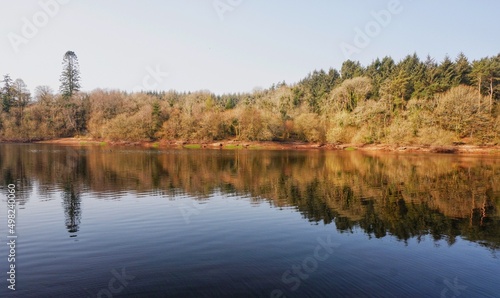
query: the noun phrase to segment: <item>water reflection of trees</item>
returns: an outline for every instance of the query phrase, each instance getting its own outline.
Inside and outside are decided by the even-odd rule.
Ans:
[[[32,191],[33,187],[31,179],[28,179],[28,175],[27,175],[29,164],[24,162],[24,156],[21,154],[5,154],[0,146],[0,165],[2,165],[0,168],[0,182],[1,187],[6,188],[10,184],[16,185],[16,198],[17,204],[22,206],[27,202],[29,193]]]
[[[75,189],[72,183],[69,182],[64,186],[63,191],[62,202],[64,210],[66,221],[66,226],[69,233],[76,237],[76,232],[78,232],[81,219],[81,208],[80,206],[81,202],[80,195],[79,191]]]
[[[25,181],[37,180],[40,185],[57,185],[65,194],[63,199],[66,212],[68,230],[77,229],[79,218],[79,193],[83,187],[99,198],[129,190],[139,194],[158,193],[171,194],[181,191],[203,199],[215,191],[246,195],[250,194],[255,202],[269,201],[278,206],[294,205],[304,216],[313,222],[335,223],[338,230],[347,232],[359,226],[371,237],[383,237],[389,233],[404,241],[430,234],[436,239],[443,239],[452,244],[458,235],[490,247],[499,247],[500,240],[500,159],[442,155],[417,155],[365,154],[353,152],[283,152],[196,150],[165,151],[110,148],[53,147],[37,145],[2,145],[0,165],[3,182],[8,176]]]

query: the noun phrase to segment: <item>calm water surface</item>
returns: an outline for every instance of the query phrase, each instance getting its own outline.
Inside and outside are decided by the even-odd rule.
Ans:
[[[111,147],[69,147],[50,145],[0,144],[0,231],[3,242],[7,242],[7,184],[14,183],[17,191],[16,292],[7,289],[8,245],[0,247],[0,260],[3,276],[0,280],[0,297],[459,297],[500,297],[500,158],[441,155],[380,154],[352,152],[173,150],[152,150]]]

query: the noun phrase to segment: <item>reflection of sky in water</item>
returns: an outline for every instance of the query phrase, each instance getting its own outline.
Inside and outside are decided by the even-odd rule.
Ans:
[[[133,194],[126,194],[120,201],[97,199],[88,194],[81,194],[82,216],[77,238],[69,238],[64,224],[65,220],[60,201],[30,201],[18,215],[22,220],[18,228],[21,242],[19,250],[24,252],[18,264],[31,269],[18,274],[25,280],[23,288],[34,290],[33,285],[44,283],[51,286],[41,293],[68,292],[67,283],[77,284],[74,293],[82,293],[84,287],[95,294],[110,279],[106,277],[113,268],[126,267],[128,272],[139,278],[130,284],[129,294],[146,289],[150,291],[165,291],[174,295],[201,295],[208,289],[223,296],[230,293],[245,293],[249,287],[263,294],[278,288],[289,296],[316,295],[324,290],[345,295],[351,293],[361,295],[369,290],[376,296],[385,293],[431,295],[445,287],[444,280],[457,277],[469,292],[490,290],[493,295],[499,266],[498,258],[493,258],[492,252],[459,237],[453,245],[424,236],[419,243],[414,237],[405,243],[392,237],[369,239],[362,229],[356,228],[350,233],[341,233],[332,225],[315,224],[306,219],[292,207],[275,208],[266,203],[252,206],[248,198],[227,197],[218,193],[213,195],[198,209],[200,202],[187,196],[181,196],[173,199],[157,196],[139,198]],[[328,238],[339,245],[328,259],[318,264],[317,270],[301,283],[297,291],[289,291],[292,284],[282,283],[282,274],[313,254],[319,238]],[[193,208],[187,218],[181,208]],[[47,277],[57,277],[56,284]]]

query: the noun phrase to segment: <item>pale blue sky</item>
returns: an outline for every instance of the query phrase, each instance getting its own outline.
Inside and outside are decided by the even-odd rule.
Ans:
[[[124,0],[0,0],[0,75],[9,73],[12,78],[23,78],[31,90],[40,85],[48,85],[58,90],[62,58],[67,49],[77,53],[80,62],[83,90],[92,90],[96,88],[118,89],[130,91],[143,85],[143,81],[156,89],[185,91],[208,90],[217,93],[250,91],[256,87],[268,88],[272,83],[284,80],[288,83],[297,82],[315,69],[340,68],[343,61],[348,58],[341,49],[342,43],[355,46],[356,27],[366,34],[366,25],[374,25],[372,35],[350,58],[366,65],[376,58],[389,55],[397,60],[415,51],[423,60],[428,53],[439,61],[447,54],[454,59],[462,50],[471,60],[500,53],[499,23],[500,1],[418,0],[311,1],[301,0],[162,0],[139,1]],[[398,2],[398,13],[392,13],[387,26],[377,25],[372,13],[388,9],[388,4]],[[34,16],[39,18],[34,36],[23,35],[24,17],[32,22]],[[57,11],[47,18],[39,3],[69,2],[57,5]],[[169,74],[157,81],[148,77],[148,67]],[[213,5],[217,1],[233,6],[220,17]],[[18,51],[11,41],[15,37]]]

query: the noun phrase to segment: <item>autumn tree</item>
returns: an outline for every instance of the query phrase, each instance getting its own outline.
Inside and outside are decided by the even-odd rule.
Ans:
[[[28,104],[31,99],[31,95],[25,83],[22,79],[16,79],[13,84],[13,86],[14,104],[21,109],[21,117],[22,117],[24,109]]]
[[[54,100],[54,93],[51,87],[47,86],[39,86],[35,88],[35,95],[34,97],[37,102],[41,104],[47,105]]]
[[[438,118],[442,128],[455,132],[461,137],[472,137],[477,134],[483,135],[488,130],[489,124],[488,114],[484,108],[478,107],[475,103],[479,95],[475,91],[473,87],[465,86],[458,86],[439,96],[438,101],[438,105],[435,110],[434,115]]]
[[[341,85],[333,90],[330,95],[322,104],[322,112],[327,116],[332,113],[345,110],[348,111],[352,111],[357,106],[360,101],[367,99],[372,89],[372,85],[370,79],[366,77],[355,77],[357,78],[349,79],[345,80]]]

